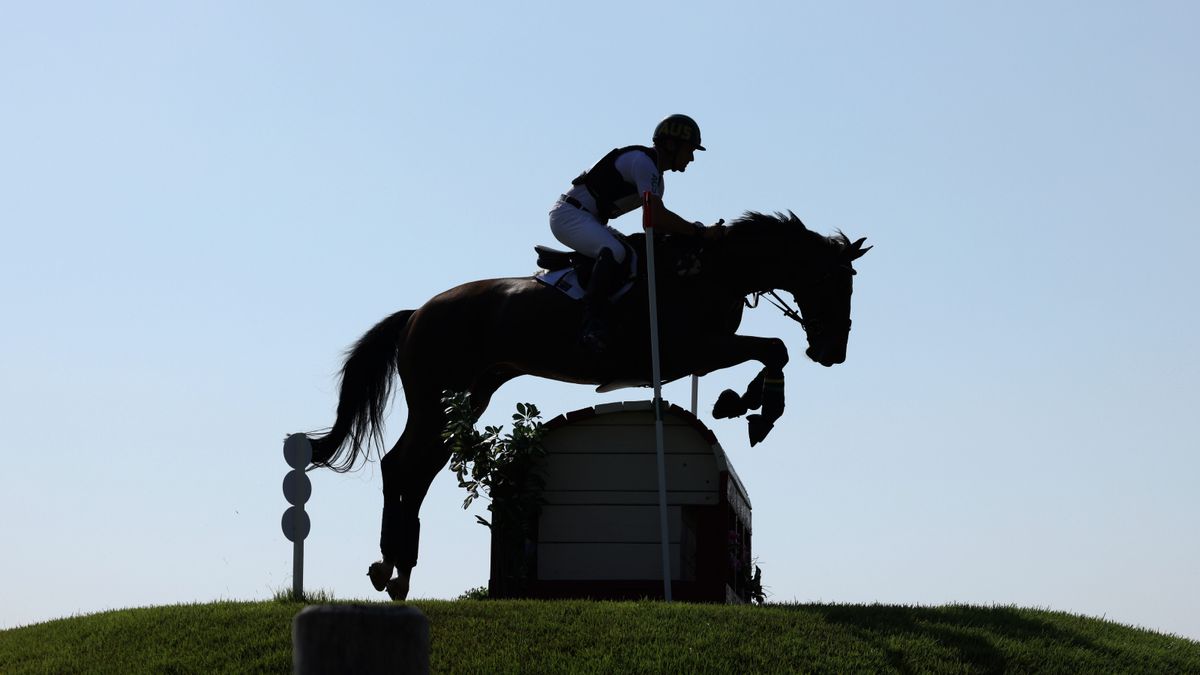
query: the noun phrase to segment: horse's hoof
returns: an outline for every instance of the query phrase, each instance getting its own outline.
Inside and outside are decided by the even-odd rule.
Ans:
[[[372,584],[377,591],[384,591],[387,586],[394,567],[381,561],[371,564],[367,573],[370,578]]]
[[[403,576],[399,576],[387,582],[386,589],[392,601],[402,601],[406,599],[409,592],[409,579]]]
[[[762,415],[755,414],[747,417],[749,438],[751,447],[752,447],[765,438],[773,428],[773,421],[769,421]]]
[[[718,399],[714,405],[712,413],[714,418],[720,419],[737,417],[743,415],[748,410],[742,402],[741,398],[737,393],[730,389],[726,389],[719,395]]]

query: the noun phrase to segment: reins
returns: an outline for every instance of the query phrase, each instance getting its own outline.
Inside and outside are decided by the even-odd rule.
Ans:
[[[768,301],[778,309],[786,316],[800,323],[802,327],[806,328],[804,320],[799,313],[778,296],[774,290],[764,292],[760,291],[752,293],[753,302],[748,298],[743,300],[748,308],[753,309],[758,306],[760,299],[763,295],[768,295]]]
[[[817,318],[806,320],[800,315],[798,311],[792,308],[772,290],[764,292],[756,292],[752,293],[753,301],[744,298],[745,305],[749,308],[753,309],[757,307],[761,296],[768,295],[768,300],[786,316],[798,322],[804,331],[812,336],[820,335],[825,327],[825,323]],[[848,318],[845,322],[845,328],[848,334],[853,322]]]

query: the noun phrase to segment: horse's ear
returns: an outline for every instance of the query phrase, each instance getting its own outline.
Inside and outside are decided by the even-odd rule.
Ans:
[[[873,246],[862,248],[862,244],[864,243],[866,238],[863,237],[851,244],[846,250],[850,261],[856,260],[866,254]]]

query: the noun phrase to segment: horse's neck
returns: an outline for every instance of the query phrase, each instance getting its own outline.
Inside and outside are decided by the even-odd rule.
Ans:
[[[712,252],[711,266],[720,285],[739,297],[744,297],[753,293],[766,292],[778,288],[779,281],[775,277],[775,266],[763,264],[765,258],[763,249],[752,240],[728,241],[728,246],[717,248]]]
[[[700,276],[691,278],[683,275],[679,289],[686,295],[700,295],[699,301],[724,303],[726,300],[740,304],[742,298],[757,292],[765,292],[778,288],[784,265],[777,260],[772,264],[763,265],[774,253],[762,240],[743,239],[709,242],[698,253]],[[689,252],[686,248],[672,249],[661,261],[672,267],[677,263],[687,264]],[[631,235],[640,252],[644,253],[644,240],[640,234]],[[660,278],[670,275],[659,269]]]

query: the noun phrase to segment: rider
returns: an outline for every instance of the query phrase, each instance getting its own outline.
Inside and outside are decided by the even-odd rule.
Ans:
[[[571,189],[557,200],[549,214],[551,231],[560,242],[595,261],[585,293],[585,316],[582,340],[585,347],[593,351],[602,351],[605,346],[610,295],[618,279],[618,270],[626,256],[625,245],[607,222],[641,206],[643,193],[649,192],[653,226],[664,233],[685,234],[715,238],[722,233],[721,227],[707,228],[701,223],[686,220],[664,206],[663,201],[665,170],[683,172],[694,159],[694,151],[703,149],[699,128],[693,118],[676,113],[665,118],[656,126],[652,139],[653,147],[634,145],[612,150],[587,171],[573,180]]]

